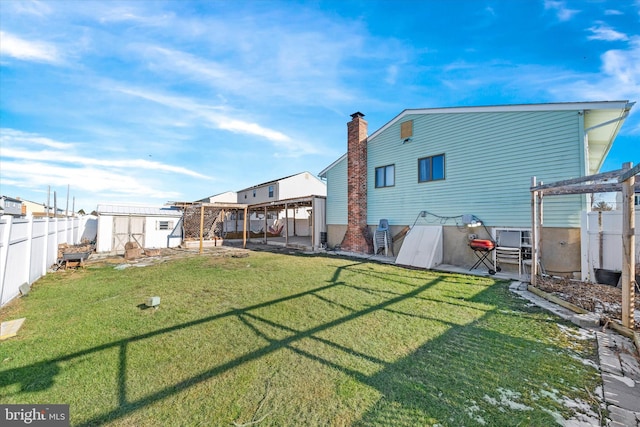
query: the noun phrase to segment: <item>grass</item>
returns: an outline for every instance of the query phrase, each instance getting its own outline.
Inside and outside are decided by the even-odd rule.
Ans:
[[[315,425],[398,426],[549,425],[576,415],[566,402],[586,403],[599,382],[593,341],[580,338],[572,327],[510,294],[507,283],[488,278],[421,271],[346,259],[253,252],[246,258],[196,256],[147,267],[116,270],[112,266],[50,274],[38,281],[29,295],[0,310],[3,320],[27,317],[18,337],[0,343],[0,401],[4,403],[70,403],[72,425],[258,425],[262,426]],[[139,306],[150,296],[161,296],[159,309],[143,309]]]

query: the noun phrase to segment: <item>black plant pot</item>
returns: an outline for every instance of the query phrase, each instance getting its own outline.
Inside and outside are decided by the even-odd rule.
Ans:
[[[595,277],[597,283],[602,284],[613,286],[617,286],[619,280],[621,276],[621,272],[612,270],[602,269],[595,269]]]

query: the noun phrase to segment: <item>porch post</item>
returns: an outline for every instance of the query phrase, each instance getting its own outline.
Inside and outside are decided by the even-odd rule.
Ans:
[[[285,201],[285,246],[289,247],[288,246],[288,240],[289,232],[288,227],[289,223],[288,210],[288,205]],[[294,216],[294,225],[295,223],[295,214]],[[294,231],[295,229],[295,224],[294,226]]]
[[[264,210],[264,242],[266,245],[267,241],[268,224],[267,219],[267,208],[265,205]]]
[[[243,228],[243,249],[246,249],[247,237],[248,230],[247,227],[248,208],[246,205],[244,209]]]
[[[199,246],[199,254],[203,254],[203,238],[204,218],[204,205],[201,205],[200,210],[200,230],[199,239],[200,237]]]

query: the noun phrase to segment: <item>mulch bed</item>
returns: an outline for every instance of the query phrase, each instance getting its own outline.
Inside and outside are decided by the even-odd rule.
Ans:
[[[536,279],[536,287],[543,291],[556,296],[588,311],[600,314],[609,318],[621,321],[621,312],[622,290],[616,287],[605,285],[583,282],[573,280],[545,277]],[[635,330],[640,330],[640,293],[636,288],[635,297]]]

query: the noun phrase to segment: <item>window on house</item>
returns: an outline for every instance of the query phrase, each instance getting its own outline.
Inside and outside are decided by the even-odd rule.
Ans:
[[[395,186],[395,165],[386,165],[388,166],[379,167],[375,169],[375,187],[377,188]]]
[[[172,229],[172,222],[170,221],[158,221],[158,230],[168,230]]]
[[[444,153],[439,155],[418,159],[418,172],[419,182],[425,182],[445,179],[445,168]]]
[[[253,197],[256,197],[256,191],[254,188],[253,193]]]
[[[274,196],[274,186],[272,185],[268,187],[268,196],[269,198],[273,198]]]

